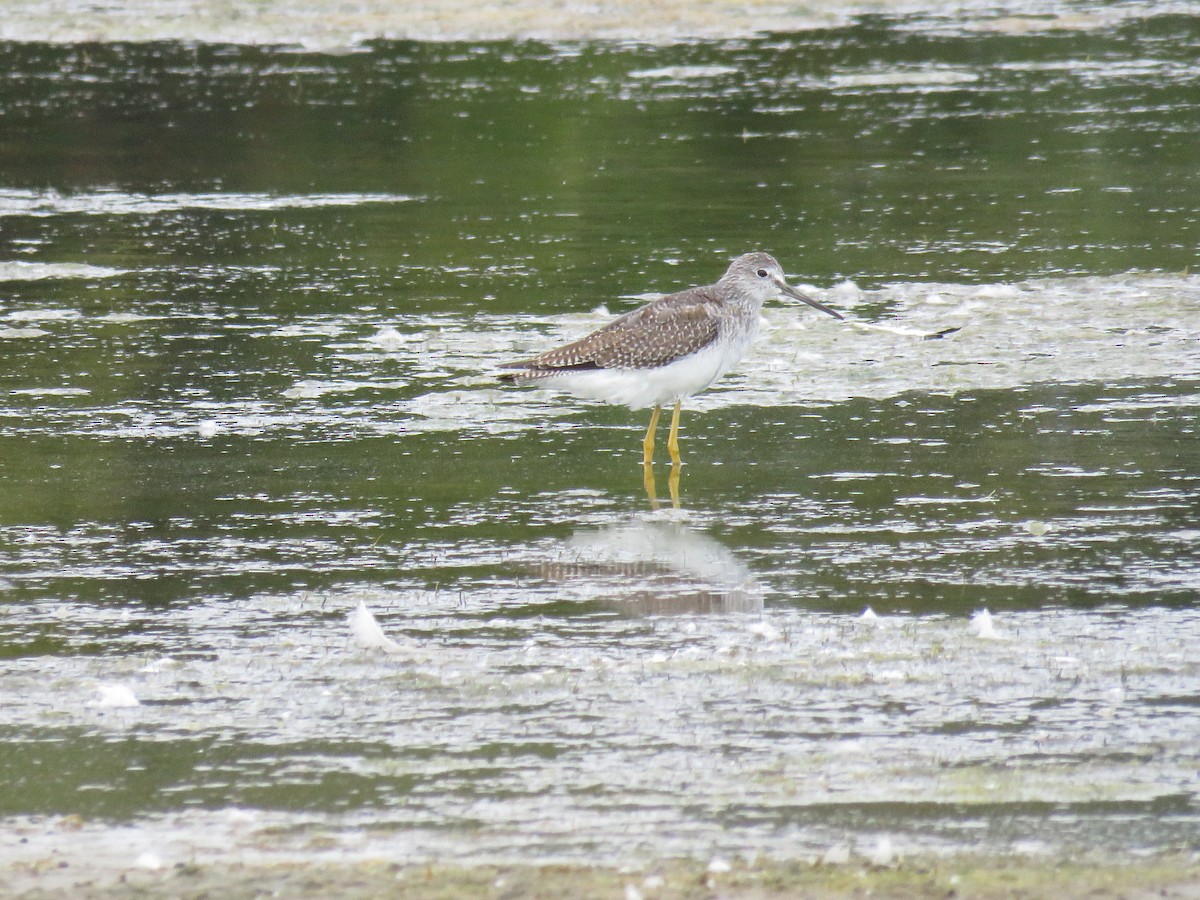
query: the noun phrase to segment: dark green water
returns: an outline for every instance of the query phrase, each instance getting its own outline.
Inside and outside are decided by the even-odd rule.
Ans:
[[[674,47],[378,44],[340,57],[232,47],[0,44],[0,671],[1,815],[33,832],[64,813],[84,816],[80,845],[128,847],[107,826],[131,823],[137,846],[169,859],[201,856],[227,839],[268,852],[310,852],[309,839],[401,858],[614,859],[657,854],[821,854],[829,845],[1018,852],[1161,850],[1195,842],[1200,564],[1200,276],[1200,20],[1162,15],[1104,31],[982,35],[881,18],[836,31]],[[652,293],[715,280],[734,254],[765,248],[849,322],[777,305],[750,357],[684,413],[682,510],[651,510],[638,466],[645,415],[494,384],[493,365],[581,333]],[[399,645],[393,654],[356,646],[346,619],[362,600]]]

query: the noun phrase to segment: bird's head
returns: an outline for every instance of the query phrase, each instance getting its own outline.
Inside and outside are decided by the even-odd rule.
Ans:
[[[781,266],[771,255],[760,252],[746,253],[733,261],[721,281],[729,280],[743,291],[765,301],[782,295],[798,300],[820,311],[839,319],[843,319],[842,315],[788,284]]]

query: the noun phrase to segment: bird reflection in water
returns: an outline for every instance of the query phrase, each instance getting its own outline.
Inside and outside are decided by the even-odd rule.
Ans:
[[[655,510],[659,509],[656,480],[652,462],[645,462],[643,466],[643,485],[649,500],[651,508]],[[672,506],[675,510],[680,508],[680,481],[681,467],[679,463],[672,463],[668,479],[668,491]]]
[[[577,531],[562,547],[556,557],[535,567],[538,575],[584,600],[598,603],[630,615],[758,613],[763,609],[764,589],[743,562],[714,538],[691,530],[677,522],[634,521],[627,524]]]

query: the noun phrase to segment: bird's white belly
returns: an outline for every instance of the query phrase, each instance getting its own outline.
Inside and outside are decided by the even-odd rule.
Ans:
[[[744,355],[756,331],[756,326],[739,341],[717,340],[695,353],[654,369],[630,369],[616,368],[561,372],[540,382],[543,386],[561,389],[582,397],[638,408],[668,404],[701,391],[719,378]]]

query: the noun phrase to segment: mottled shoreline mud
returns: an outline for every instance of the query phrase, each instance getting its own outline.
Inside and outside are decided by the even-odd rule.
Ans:
[[[651,3],[644,0],[602,0],[564,3],[551,0],[519,0],[498,4],[451,0],[427,3],[410,0],[320,0],[299,4],[286,0],[235,2],[231,0],[117,0],[96,5],[71,0],[10,0],[0,18],[0,40],[64,43],[145,41],[170,41],[289,46],[328,52],[352,49],[372,40],[455,41],[541,40],[554,43],[596,40],[654,43],[745,38],[757,35],[836,27],[864,14],[939,15],[937,7],[908,0],[852,0],[845,2],[782,3],[771,0],[672,0]],[[1010,3],[946,5],[943,18],[967,29],[1015,32],[1108,27],[1138,13],[1137,7],[1083,10],[1056,2],[1032,7]]]
[[[115,878],[98,878],[84,871],[9,871],[0,873],[0,886],[8,896],[94,898],[136,897],[235,898],[266,896],[359,898],[387,896],[401,898],[570,897],[583,898],[639,897],[672,900],[713,897],[765,900],[799,896],[818,898],[869,896],[877,898],[968,897],[984,900],[1018,897],[1101,898],[1200,897],[1200,861],[1182,856],[1093,864],[1081,861],[958,857],[911,860],[885,866],[850,863],[838,865],[767,861],[726,864],[671,860],[656,866],[596,867],[577,865],[488,865],[461,867],[438,864],[404,866],[369,860],[345,865],[292,863],[269,864],[183,865],[156,871],[132,871]]]

